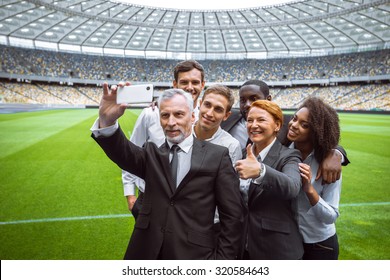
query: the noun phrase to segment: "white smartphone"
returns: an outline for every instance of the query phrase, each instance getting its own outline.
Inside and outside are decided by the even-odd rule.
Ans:
[[[153,98],[153,84],[141,84],[139,85],[133,85],[121,87],[118,87],[117,92],[117,104],[126,103],[131,104],[144,103],[148,103],[152,102]]]

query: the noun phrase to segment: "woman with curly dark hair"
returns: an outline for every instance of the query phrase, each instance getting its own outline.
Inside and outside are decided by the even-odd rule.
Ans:
[[[315,259],[319,260],[334,259],[338,259],[339,247],[336,231],[335,222],[339,215],[339,205],[341,189],[341,178],[332,184],[322,185],[322,178],[315,180],[319,164],[333,148],[337,146],[340,136],[340,131],[338,114],[334,109],[317,97],[308,97],[298,109],[293,118],[289,123],[288,139],[293,142],[290,147],[300,150],[303,162],[299,164],[302,180],[302,188],[298,197],[299,228],[304,240],[304,252],[303,259]]]

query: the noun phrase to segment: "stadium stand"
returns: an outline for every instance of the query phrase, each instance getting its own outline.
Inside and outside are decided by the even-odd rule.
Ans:
[[[247,79],[262,79],[272,86],[272,94],[276,102],[286,109],[296,108],[305,97],[309,95],[320,96],[339,110],[379,110],[390,111],[390,91],[389,87],[390,67],[390,52],[385,50],[319,57],[315,57],[257,60],[211,60],[200,61],[206,69],[208,83],[223,83],[233,88],[237,97],[238,87]],[[99,100],[100,86],[105,80],[114,83],[123,80],[128,80],[134,82],[150,82],[156,84],[156,96],[160,90],[171,86],[172,68],[178,61],[172,60],[107,57],[57,52],[10,47],[0,45],[0,54],[3,59],[0,71],[1,82],[0,87],[1,103],[59,104],[96,106]]]
[[[242,83],[250,79],[262,79],[271,87],[274,98],[285,108],[294,108],[308,95],[321,96],[339,110],[374,110],[389,111],[390,51],[389,15],[390,9],[389,0],[320,0],[288,1],[282,4],[227,10],[187,10],[152,7],[107,0],[39,0],[29,0],[23,1],[5,0],[0,3],[0,103],[37,104],[64,106],[97,106],[101,84],[105,81],[114,84],[122,80],[128,80],[134,83],[153,83],[156,97],[161,90],[171,86],[172,68],[180,60],[191,58],[200,61],[205,68],[207,85],[214,83],[222,83],[232,88],[236,93]]]

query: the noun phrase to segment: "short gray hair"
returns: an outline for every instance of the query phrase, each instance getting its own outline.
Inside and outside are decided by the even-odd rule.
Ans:
[[[193,100],[191,94],[181,89],[173,88],[174,89],[170,89],[164,90],[164,91],[160,96],[158,100],[158,106],[160,109],[161,102],[172,98],[176,95],[180,95],[184,97],[188,106],[190,110],[191,115],[193,111]]]

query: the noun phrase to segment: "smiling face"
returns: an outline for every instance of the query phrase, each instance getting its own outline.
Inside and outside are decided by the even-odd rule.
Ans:
[[[258,100],[263,100],[268,99],[266,100],[271,100],[271,96],[267,95],[269,96],[266,98],[260,87],[257,85],[245,85],[240,88],[239,93],[239,101],[240,111],[244,119],[246,119],[250,105],[255,101]]]
[[[199,110],[199,118],[198,122],[203,131],[207,131],[216,132],[218,129],[222,121],[226,120],[231,113],[232,112],[227,112],[227,107],[228,109],[229,102],[226,97],[220,94],[215,93],[210,93],[206,94],[201,103]]]
[[[160,106],[160,122],[167,140],[171,142],[176,144],[180,143],[192,133],[192,125],[195,119],[194,114],[190,112],[189,106],[184,97],[176,94],[172,98],[161,101]]]
[[[309,121],[309,110],[305,107],[303,107],[295,113],[294,117],[291,119],[288,125],[288,131],[287,138],[291,141],[297,143],[307,142],[310,141],[310,125],[308,119]]]
[[[182,89],[187,92],[191,94],[194,102],[194,109],[197,105],[197,102],[198,98],[204,87],[205,83],[202,79],[202,73],[197,69],[195,68],[191,70],[186,72],[182,72],[178,73],[178,77],[176,82],[176,80],[173,81],[173,87],[176,88]]]
[[[247,124],[247,129],[248,135],[251,141],[256,145],[258,150],[260,151],[270,144],[276,136],[280,128],[280,123],[275,121],[274,117],[267,111],[258,107],[253,107],[248,111]]]

